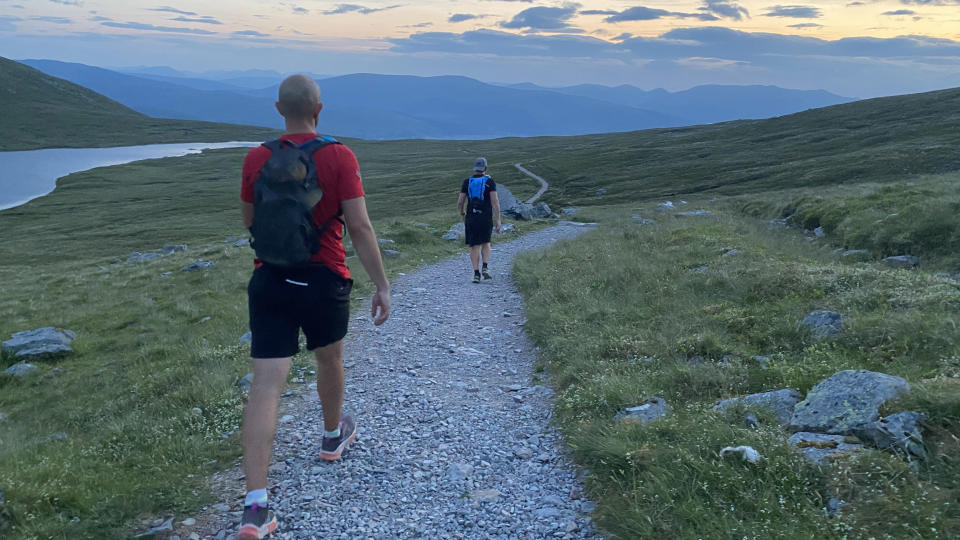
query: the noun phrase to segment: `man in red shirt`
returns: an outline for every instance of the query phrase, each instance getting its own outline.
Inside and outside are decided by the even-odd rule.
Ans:
[[[247,494],[238,540],[259,540],[276,530],[277,520],[268,505],[267,476],[275,430],[277,405],[291,366],[291,357],[299,351],[299,330],[303,330],[307,340],[307,349],[314,352],[317,364],[317,390],[322,404],[324,432],[320,458],[330,461],[336,460],[356,436],[356,424],[351,416],[342,414],[344,383],[342,338],[346,335],[349,313],[349,295],[352,284],[342,241],[343,223],[349,231],[357,256],[376,287],[371,312],[376,325],[384,324],[390,314],[390,289],[383,267],[377,239],[367,213],[357,157],[344,145],[336,143],[323,146],[313,154],[319,186],[323,189],[323,197],[313,210],[314,225],[321,231],[320,247],[306,267],[284,267],[264,264],[258,259],[248,289],[254,377],[244,414],[242,437]],[[286,129],[281,139],[300,145],[317,138],[316,128],[322,105],[316,81],[302,75],[294,75],[282,82],[276,107],[285,120]],[[243,165],[241,196],[244,225],[250,229],[254,222],[255,183],[272,153],[268,147],[260,146],[249,151]]]

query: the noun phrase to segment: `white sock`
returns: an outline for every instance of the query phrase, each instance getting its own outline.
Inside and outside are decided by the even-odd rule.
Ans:
[[[329,438],[336,438],[340,437],[341,433],[341,430],[339,425],[337,429],[332,431],[328,431],[324,430],[324,437]]]
[[[268,502],[268,495],[266,489],[261,489],[248,492],[246,496],[244,506],[250,506],[255,503],[260,506],[266,506]]]

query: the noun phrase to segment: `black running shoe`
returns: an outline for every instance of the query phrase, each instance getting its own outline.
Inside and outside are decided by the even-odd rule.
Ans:
[[[481,276],[479,273],[475,273],[473,277],[473,278],[472,282],[476,284],[481,282]]]
[[[492,277],[487,268],[483,268],[485,269],[482,269],[482,276],[484,280],[488,280],[492,279]]]
[[[250,506],[245,506],[241,522],[240,528],[235,540],[260,540],[269,536],[277,529],[278,524],[274,512],[270,510],[268,506],[261,506],[255,503]]]
[[[324,437],[322,441],[322,446],[320,456],[324,461],[334,461],[340,458],[342,453],[356,438],[356,424],[350,415],[344,415],[339,425],[340,429],[340,436],[335,438]]]

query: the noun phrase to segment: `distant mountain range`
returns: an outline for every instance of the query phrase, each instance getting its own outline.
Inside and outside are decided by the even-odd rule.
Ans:
[[[852,101],[824,91],[798,91],[766,86],[706,86],[675,93],[659,90],[647,91],[631,86],[606,87],[593,84],[551,89],[534,85],[495,85],[457,76],[426,77],[362,74],[320,79],[325,105],[321,118],[321,131],[334,135],[372,139],[426,138],[439,139],[476,139],[619,132],[775,116]],[[124,73],[85,65],[46,60],[24,60],[27,65],[95,91],[144,114],[157,117],[283,127],[273,105],[280,75],[269,71],[187,74],[168,68],[134,68]]]

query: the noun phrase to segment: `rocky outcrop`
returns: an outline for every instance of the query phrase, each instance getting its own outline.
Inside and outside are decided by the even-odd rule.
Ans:
[[[14,333],[9,340],[2,342],[2,353],[19,360],[39,360],[55,358],[74,353],[70,346],[76,335],[73,331],[50,327],[44,327],[33,330]]]
[[[909,383],[902,378],[864,370],[849,370],[839,372],[818,384],[809,392],[804,400],[796,405],[790,424],[791,430],[843,435],[853,434],[874,424],[879,418],[879,407],[888,401],[898,398],[911,389]]]

